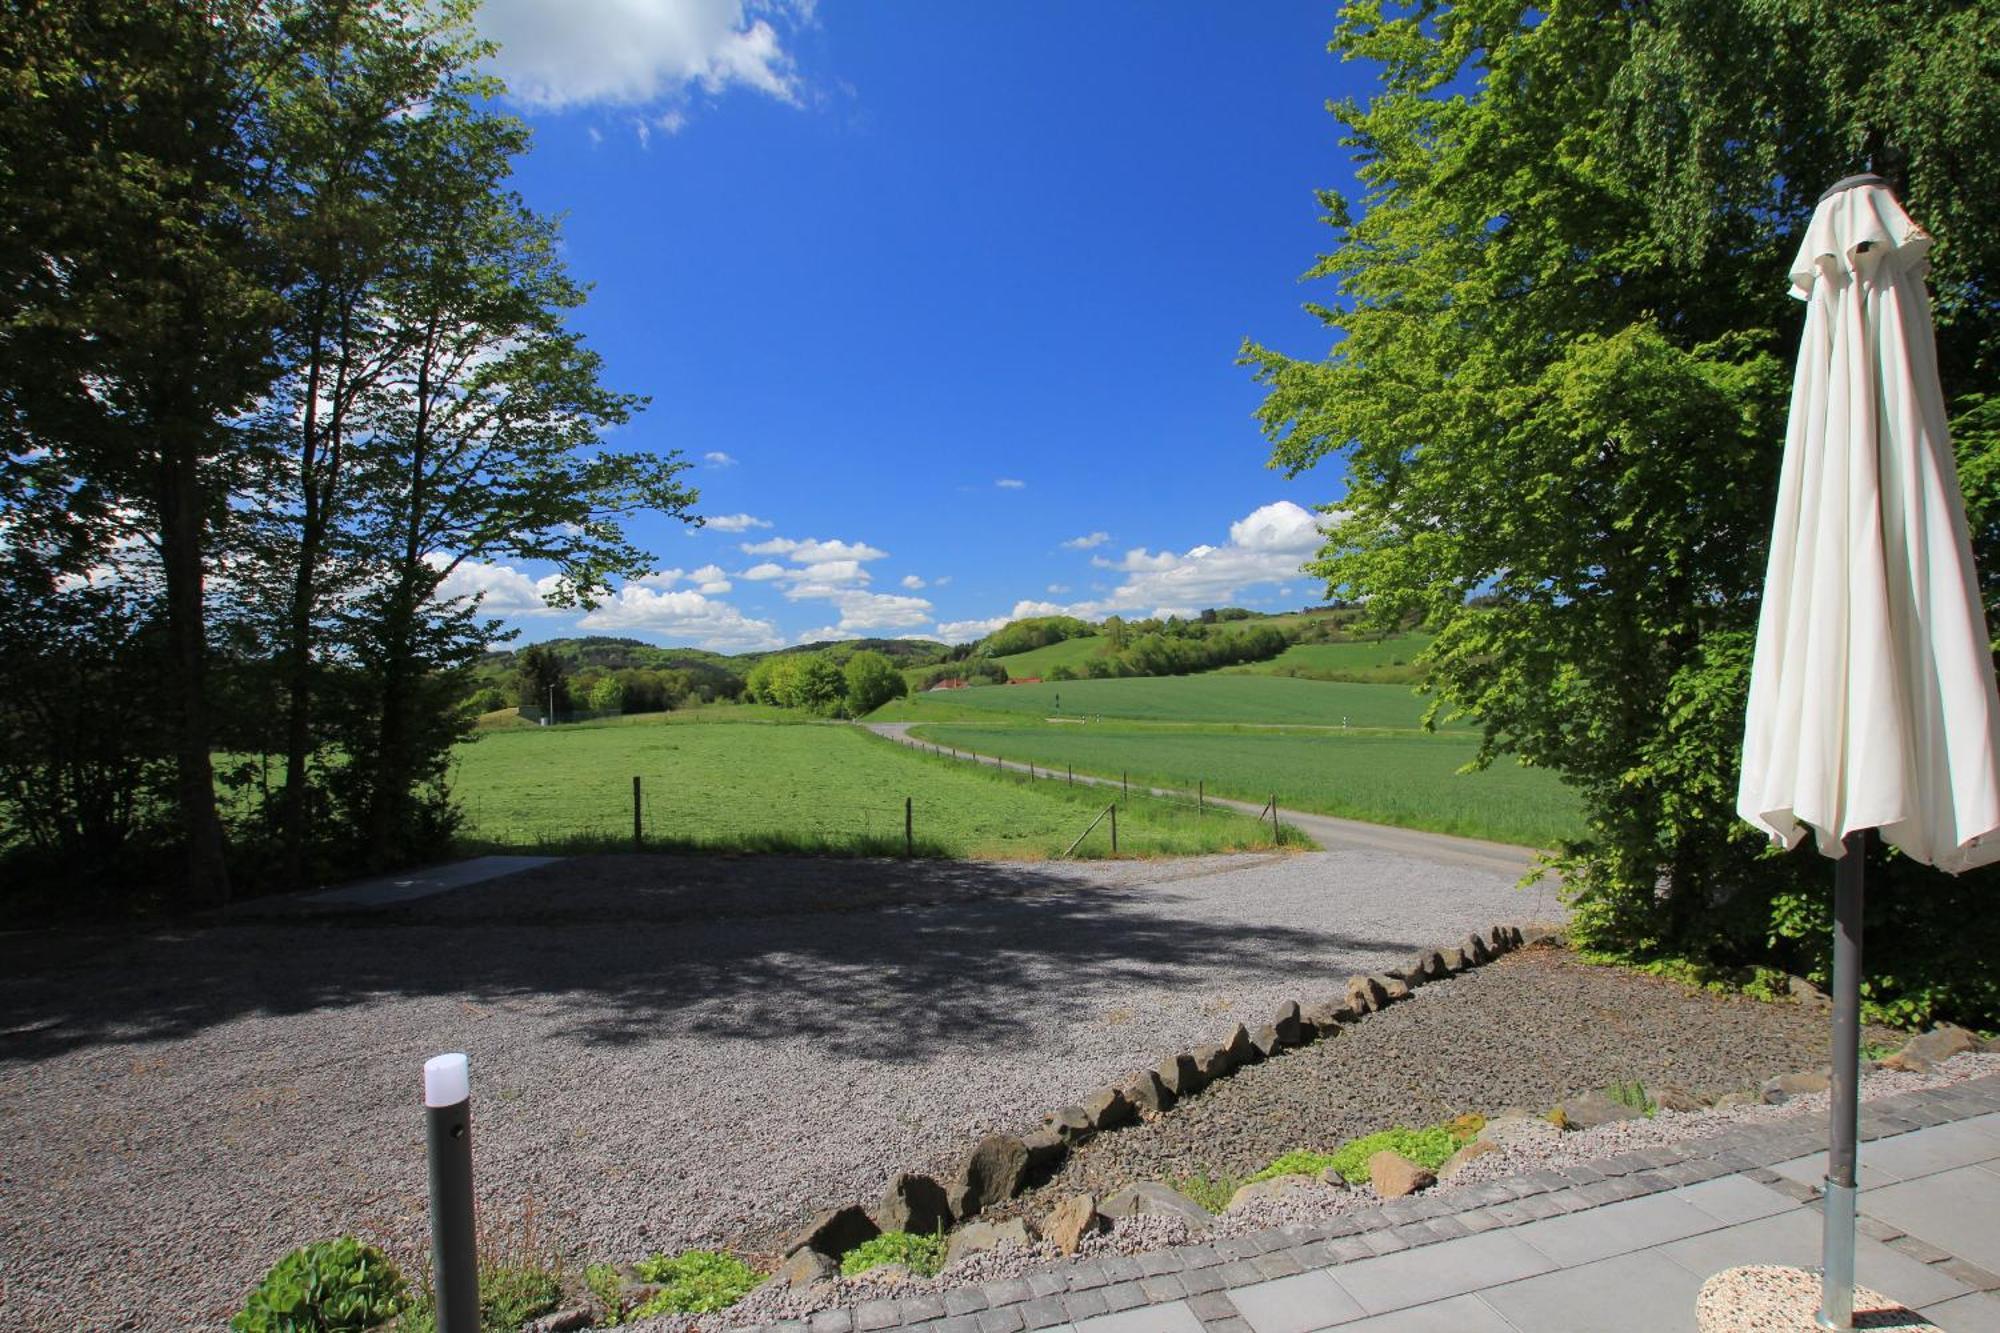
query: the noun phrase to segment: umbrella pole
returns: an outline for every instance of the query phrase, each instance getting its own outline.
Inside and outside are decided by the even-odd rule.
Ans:
[[[1834,917],[1832,1046],[1829,1094],[1829,1152],[1823,1203],[1823,1265],[1822,1304],[1816,1321],[1822,1329],[1852,1329],[1856,1215],[1856,1176],[1860,1017],[1860,977],[1865,858],[1868,834],[1864,831],[1846,835],[1843,855],[1836,863]]]

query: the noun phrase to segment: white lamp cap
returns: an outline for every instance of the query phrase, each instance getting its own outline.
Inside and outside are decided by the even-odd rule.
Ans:
[[[426,1061],[424,1068],[424,1102],[427,1107],[444,1107],[458,1104],[469,1099],[469,1081],[468,1058],[464,1053],[449,1053],[436,1056]]]

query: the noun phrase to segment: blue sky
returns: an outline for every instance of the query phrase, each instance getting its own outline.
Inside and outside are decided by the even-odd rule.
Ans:
[[[482,589],[527,641],[589,631],[736,651],[826,637],[916,635],[968,640],[1016,613],[1145,614],[1229,603],[1277,609],[1316,601],[1319,587],[1295,571],[1318,543],[1307,508],[1339,496],[1337,469],[1289,482],[1273,470],[1252,414],[1262,394],[1234,358],[1245,335],[1299,355],[1324,355],[1331,335],[1299,307],[1312,293],[1297,280],[1328,240],[1311,191],[1354,183],[1326,99],[1366,91],[1367,72],[1328,55],[1332,8],[1321,3],[1009,5],[703,0],[487,0],[481,26],[503,44],[498,66],[537,136],[516,182],[535,208],[561,214],[571,270],[595,290],[576,322],[606,359],[608,384],[653,399],[617,444],[687,453],[709,525],[694,533],[654,516],[634,528],[662,568],[590,614],[540,610],[533,567],[462,568],[453,590]]]

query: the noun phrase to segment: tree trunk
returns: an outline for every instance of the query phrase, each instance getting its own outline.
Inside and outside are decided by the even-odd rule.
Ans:
[[[159,541],[167,596],[167,628],[174,693],[179,712],[176,738],[177,794],[187,851],[186,888],[190,900],[228,905],[230,886],[215,795],[206,689],[204,553],[205,523],[198,471],[200,452],[195,436],[199,428],[178,423],[163,427],[158,468]]]

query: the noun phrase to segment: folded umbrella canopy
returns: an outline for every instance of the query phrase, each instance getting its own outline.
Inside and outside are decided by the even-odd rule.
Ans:
[[[1789,848],[1811,827],[1821,853],[1839,859],[1835,903],[1833,1103],[1826,1205],[1826,1269],[1820,1323],[1839,1329],[1851,1325],[1862,852],[1871,828],[1913,858],[1955,874],[2000,858],[2000,706],[1938,374],[1926,277],[1930,240],[1878,176],[1859,176],[1837,183],[1820,201],[1790,274],[1793,294],[1807,303],[1749,696],[1737,813]]]

